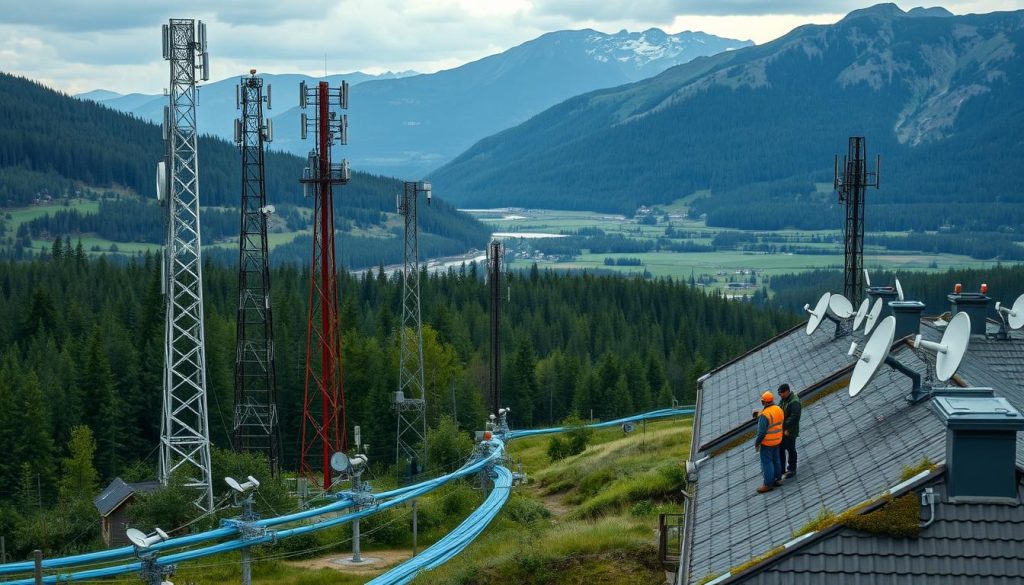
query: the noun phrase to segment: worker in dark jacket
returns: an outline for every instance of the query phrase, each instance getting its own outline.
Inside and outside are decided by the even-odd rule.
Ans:
[[[765,493],[781,485],[782,468],[780,459],[779,450],[783,434],[783,423],[784,415],[782,409],[774,404],[774,398],[771,392],[767,391],[762,394],[761,401],[763,408],[760,412],[754,411],[757,421],[757,432],[755,438],[755,449],[759,452],[764,484],[755,490],[759,493]]]
[[[799,426],[802,409],[801,403],[797,395],[792,392],[788,384],[784,383],[778,387],[778,393],[781,398],[780,405],[784,413],[783,430],[780,453],[781,465],[785,472],[783,477],[788,479],[796,476],[797,468],[797,459],[796,440],[799,435]]]

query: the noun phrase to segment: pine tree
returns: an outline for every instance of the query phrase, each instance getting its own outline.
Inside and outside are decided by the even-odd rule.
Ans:
[[[68,444],[69,456],[63,460],[62,475],[59,485],[59,496],[61,500],[84,500],[89,501],[97,493],[98,485],[98,474],[93,462],[96,449],[96,443],[88,426],[75,426],[71,431],[71,437]]]
[[[108,479],[116,476],[121,462],[122,429],[124,428],[123,409],[116,392],[109,361],[102,344],[102,332],[97,325],[87,343],[79,383],[83,397],[88,405],[85,414],[84,421],[91,428],[97,442],[96,460],[97,468],[103,478]]]

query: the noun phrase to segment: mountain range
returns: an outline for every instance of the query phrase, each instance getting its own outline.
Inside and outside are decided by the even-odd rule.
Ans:
[[[558,102],[587,91],[634,82],[693,59],[751,45],[751,41],[738,41],[698,32],[665,33],[657,29],[609,34],[587,29],[552,32],[497,54],[449,70],[419,75],[396,74],[391,78],[362,79],[345,76],[351,87],[349,146],[341,150],[355,168],[390,176],[419,178],[455,157],[478,140],[522,122]],[[311,147],[299,138],[300,111],[297,106],[297,87],[300,76],[265,76],[276,92],[273,114],[275,133],[275,147],[304,157]],[[238,81],[233,77],[201,87],[198,106],[200,130],[231,140],[236,113],[233,87]],[[111,99],[101,92],[102,103],[155,122],[162,119],[163,98],[147,101],[129,95]],[[343,76],[326,78],[333,85]],[[80,97],[94,99],[93,91]]]
[[[572,97],[515,127],[486,138],[431,175],[436,189],[464,207],[526,206],[630,212],[642,204],[664,203],[692,194],[691,213],[707,214],[708,224],[763,229],[790,227],[819,228],[840,226],[832,187],[833,153],[846,153],[847,136],[866,136],[870,156],[882,153],[882,190],[869,193],[871,229],[936,229],[944,226],[1015,229],[1021,225],[1024,196],[1017,174],[1024,152],[1024,100],[1024,11],[958,16],[941,9],[903,11],[891,3],[852,12],[834,26],[805,25],[772,42],[697,59],[640,82]]]

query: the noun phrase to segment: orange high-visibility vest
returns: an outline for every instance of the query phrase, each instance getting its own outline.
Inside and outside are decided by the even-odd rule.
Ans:
[[[761,444],[770,447],[777,446],[781,444],[783,433],[783,424],[784,414],[781,408],[775,404],[762,409],[761,415],[766,417],[768,424],[768,430]]]

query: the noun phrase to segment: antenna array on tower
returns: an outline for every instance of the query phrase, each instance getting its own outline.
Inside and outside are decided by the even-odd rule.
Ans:
[[[165,348],[159,479],[165,486],[173,474],[181,469],[186,478],[185,485],[200,491],[195,502],[201,510],[210,511],[213,507],[210,444],[207,407],[200,223],[200,210],[196,115],[196,71],[201,70],[203,79],[207,78],[208,62],[204,26],[200,21],[198,28],[192,19],[172,19],[163,28],[164,58],[170,61],[169,107],[167,111],[165,134],[167,138],[167,238],[164,250],[164,289],[166,296]]]
[[[844,231],[844,296],[853,303],[859,302],[863,294],[863,283],[861,279],[863,268],[864,222],[865,192],[867,187],[880,187],[880,155],[876,159],[875,172],[869,172],[864,158],[866,149],[864,137],[849,137],[848,154],[844,157],[841,175],[838,156],[834,159],[834,188],[838,191],[840,203],[846,204]]]
[[[237,88],[237,103],[242,115],[236,122],[236,140],[241,152],[242,178],[241,195],[236,338],[235,389],[233,439],[235,450],[258,452],[267,456],[272,472],[278,471],[280,444],[276,396],[275,359],[267,237],[267,223],[273,207],[266,204],[264,154],[264,143],[271,141],[269,121],[263,115],[264,102],[269,107],[270,85],[264,86],[263,78],[256,76],[254,68],[248,77],[242,77]]]

